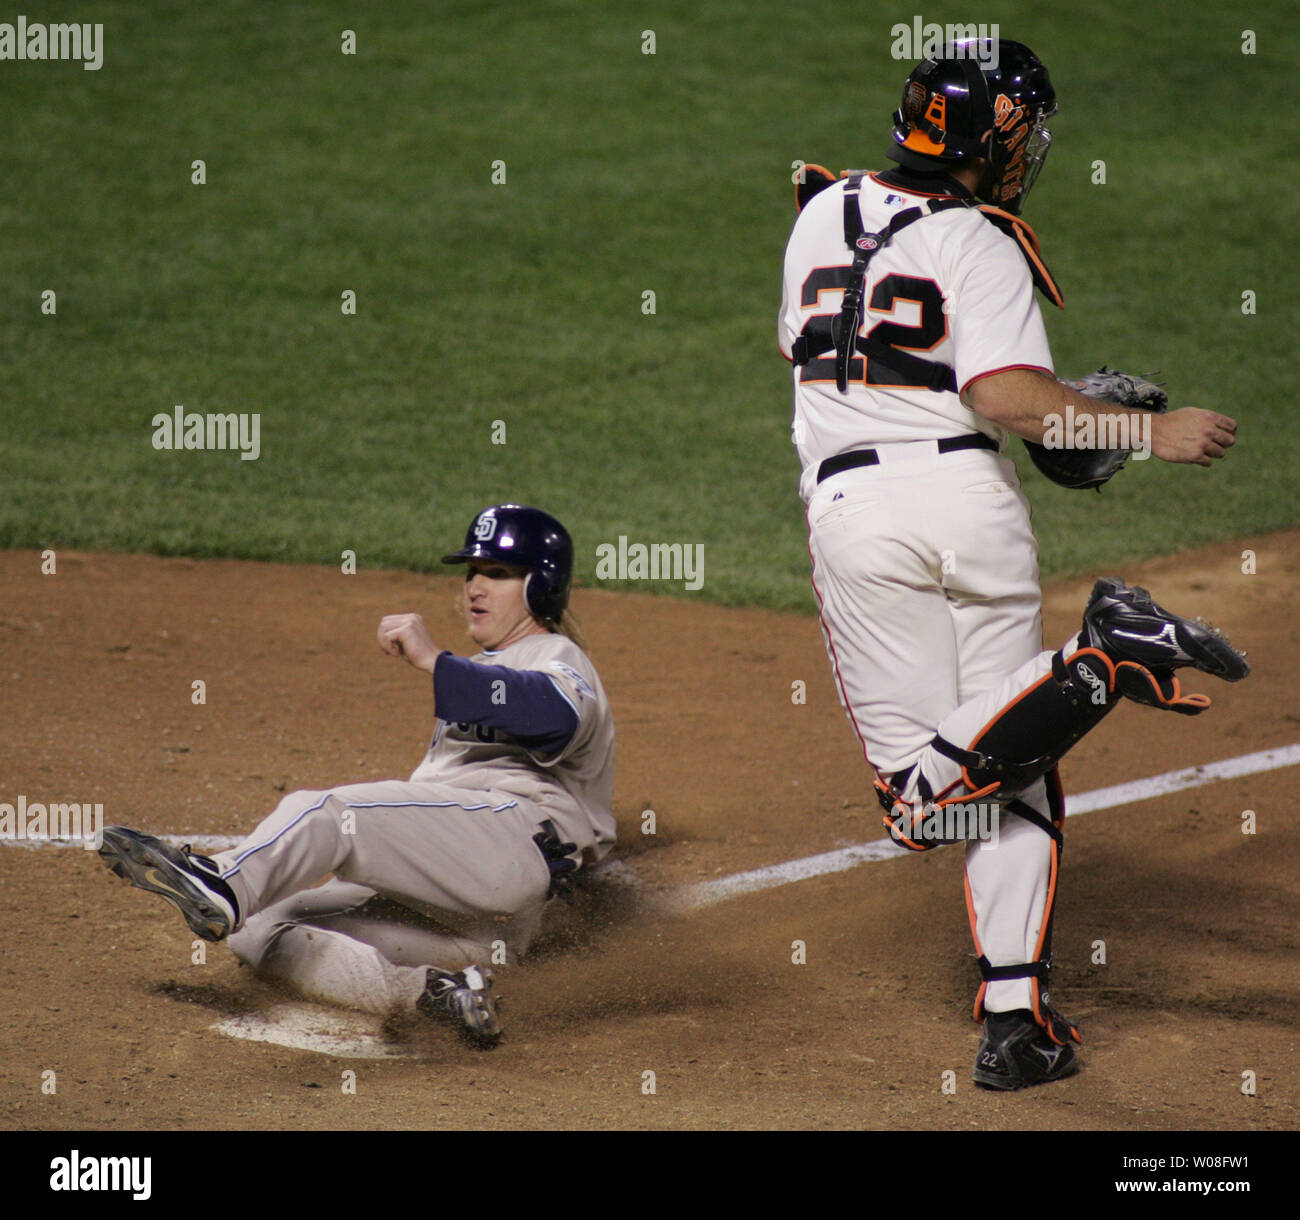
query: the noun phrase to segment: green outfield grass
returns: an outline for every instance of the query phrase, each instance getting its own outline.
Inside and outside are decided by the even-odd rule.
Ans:
[[[1288,3],[996,5],[955,13],[913,5],[742,3],[527,3],[91,3],[44,19],[103,22],[104,66],[0,61],[0,112],[6,116],[6,189],[0,196],[0,352],[5,374],[0,543],[332,563],[351,548],[362,566],[431,567],[481,504],[507,498],[542,504],[571,523],[588,583],[601,541],[704,543],[706,598],[779,607],[811,607],[796,463],[789,441],[790,376],[774,345],[782,250],[793,215],[790,162],[882,167],[888,119],[910,65],[890,59],[890,25],[913,18],[995,20],[1046,58],[1062,99],[1055,149],[1028,208],[1069,308],[1048,320],[1059,371],[1074,374],[1101,363],[1163,373],[1176,403],[1217,407],[1241,419],[1241,444],[1216,470],[1133,464],[1101,496],[1057,490],[1022,461],[1047,575],[1113,568],[1126,559],[1296,524],[1300,431],[1285,383],[1297,322],[1289,174],[1282,41],[1294,23]],[[150,419],[179,403],[189,411],[261,413],[261,457],[154,450]],[[357,30],[358,54],[340,54],[342,30]],[[1258,54],[1240,53],[1244,27],[1256,30]],[[207,185],[190,184],[193,160],[206,162]],[[43,290],[57,292],[57,314],[40,313]],[[1106,161],[1107,185],[1090,184],[1094,160]],[[345,289],[359,298],[355,317],[340,312]],[[1242,291],[1257,293],[1257,313],[1242,315]],[[656,54],[642,54],[642,31],[654,30]]]

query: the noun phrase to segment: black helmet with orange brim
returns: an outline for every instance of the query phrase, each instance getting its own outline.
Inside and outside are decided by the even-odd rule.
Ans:
[[[1057,112],[1057,98],[1046,67],[1028,47],[1011,40],[970,39],[951,43],[916,67],[905,82],[901,106],[894,114],[893,145],[887,154],[906,168],[921,172],[941,172],[973,163],[979,157],[989,162],[976,193],[983,200],[1017,216],[1046,158],[1052,140],[1045,122]]]

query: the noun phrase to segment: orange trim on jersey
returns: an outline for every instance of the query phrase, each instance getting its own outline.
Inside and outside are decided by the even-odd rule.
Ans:
[[[1055,899],[1058,873],[1059,869],[1059,851],[1057,843],[1053,838],[1050,842],[1051,856],[1051,867],[1049,875],[1049,887],[1041,926],[1035,948],[1033,960],[1036,962],[1041,960]]]
[[[1040,243],[1034,230],[1020,217],[990,204],[981,204],[978,210],[984,213],[1001,217],[1011,222],[1018,231],[1022,231],[1027,238],[1035,253],[1040,252]]]
[[[888,311],[870,305],[866,305],[863,328],[874,319],[875,323],[864,337],[868,337],[880,324],[888,324],[894,318],[897,302],[904,301],[917,305],[920,318],[925,318],[925,303],[920,299],[898,295],[893,298],[893,303]],[[865,357],[861,384],[869,389],[877,388],[893,391],[911,391],[934,392],[928,385],[900,385],[896,383],[877,383],[870,380],[872,357]],[[890,347],[903,351],[918,352],[930,352],[950,338],[946,311],[943,315],[944,332],[934,343],[924,347],[898,343],[889,343]],[[909,277],[931,283],[942,300],[944,294],[938,283],[931,277]],[[892,323],[905,330],[919,329],[899,322]]]
[[[1042,960],[1044,944],[1055,900],[1059,867],[1059,847],[1056,841],[1051,840],[1051,866],[1049,876],[1049,888],[1033,959],[1036,963]],[[1052,1041],[1060,1045],[1066,1045],[1054,1034],[1052,1026],[1043,1016],[1040,1001],[1040,993],[1042,989],[1042,980],[1034,977],[1031,981],[1031,1006],[1036,1021]],[[1081,1043],[1081,1039],[1072,1032],[1071,1036]]]
[[[823,178],[827,186],[835,184],[837,180],[836,175],[826,167],[813,163],[806,163],[803,167],[805,178],[805,184],[795,183],[796,206],[800,212],[806,204],[800,197],[801,187],[805,185],[809,172],[812,172]],[[823,187],[809,197],[809,201],[820,191]]]
[[[816,298],[812,303],[803,304],[801,295],[800,311],[806,311],[822,309],[821,296],[827,292],[842,293],[846,290],[843,286],[837,286],[830,285],[817,289]],[[814,268],[814,272],[820,270],[828,270],[837,269],[835,265],[825,268]],[[815,316],[836,316],[831,314],[812,315]]]
[[[912,298],[901,294],[895,296],[889,310],[867,304],[864,310],[865,316],[859,331],[860,336],[867,337],[876,329],[873,325],[870,331],[864,331],[868,321],[876,318],[877,324],[886,320],[894,320],[896,304],[901,301],[916,304],[919,313],[923,319],[925,302],[919,298]],[[947,322],[947,316],[944,312],[943,317],[944,330],[942,335],[928,346],[914,346],[902,343],[889,343],[889,346],[905,351],[922,352],[932,351],[950,337]],[[945,299],[941,287],[932,277],[913,276],[907,278],[932,284],[941,299]],[[920,330],[919,326],[914,327],[900,322],[894,323],[905,330]]]
[[[1022,370],[1039,371],[1055,379],[1053,370],[1040,366],[1025,364],[1014,364],[1010,366],[1003,366],[976,374],[960,387],[959,396],[964,395],[967,389],[976,382],[985,378],[1009,371]]]
[[[1061,309],[1065,308],[1062,294],[1041,258],[1037,236],[1031,228],[1017,217],[999,208],[989,205],[982,205],[979,210],[985,213],[1004,217],[1011,221],[1014,232],[1025,256],[1038,273],[1037,282],[1043,287],[1052,303]]]

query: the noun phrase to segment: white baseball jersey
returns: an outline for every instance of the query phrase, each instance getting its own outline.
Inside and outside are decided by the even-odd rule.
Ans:
[[[527,799],[555,816],[560,828],[575,822],[596,834],[595,858],[603,856],[616,837],[612,810],[614,730],[611,710],[596,670],[582,649],[560,633],[531,633],[502,650],[478,653],[470,659],[477,664],[543,672],[578,717],[578,726],[569,742],[558,754],[547,756],[525,747],[499,729],[437,721],[428,753],[410,777],[412,783],[437,783],[458,788],[504,792]]]
[[[982,376],[1019,366],[1053,371],[1050,351],[1030,272],[1016,243],[973,209],[957,208],[921,218],[897,234],[870,260],[863,297],[863,334],[954,368],[959,391]],[[819,462],[833,455],[885,443],[950,437],[981,431],[1003,444],[1004,431],[962,405],[956,393],[907,384],[907,377],[857,355],[850,361],[848,393],[838,393],[833,353],[793,370],[795,391],[793,436],[804,470],[799,490],[806,503],[813,493]],[[778,338],[781,351],[789,360],[793,343],[811,317],[838,314],[852,254],[843,238],[844,179],[813,197],[798,216],[787,245]],[[936,196],[887,184],[873,174],[862,177],[859,204],[865,232],[880,232],[896,212],[923,205]]]
[[[794,437],[803,466],[800,491],[807,508],[812,578],[837,689],[868,761],[911,804],[960,791],[960,769],[933,747],[935,733],[965,742],[1016,696],[1050,671],[1051,654],[1042,650],[1037,554],[1027,505],[1009,456],[980,448],[940,453],[935,441],[979,432],[1004,444],[1004,430],[962,405],[957,392],[934,390],[857,353],[850,363],[847,393],[838,393],[833,352],[794,368]],[[982,376],[1015,367],[1053,368],[1030,270],[1020,247],[974,208],[955,207],[924,216],[900,230],[868,263],[863,299],[863,335],[952,367],[959,390]],[[1032,823],[1006,812],[992,845],[975,839],[967,847],[967,875],[976,949],[998,966],[1035,962],[1042,946],[1054,866],[1053,841]],[[793,227],[786,253],[778,342],[787,358],[809,318],[838,314],[852,261],[844,229],[844,180],[810,198]],[[890,183],[870,174],[861,179],[859,204],[864,233],[879,233],[897,211],[927,205],[931,183],[893,170]],[[989,983],[978,1001],[998,1011],[1032,1006],[1030,979],[1018,976]],[[865,447],[877,449],[878,464],[844,470],[816,482],[822,460]],[[1040,778],[1020,795],[1027,805],[1044,814],[1049,806],[1046,782]]]

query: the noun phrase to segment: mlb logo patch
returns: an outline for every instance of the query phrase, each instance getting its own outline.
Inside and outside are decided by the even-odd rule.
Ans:
[[[884,203],[888,206],[897,206],[905,202],[905,197],[891,193],[885,196]]]

